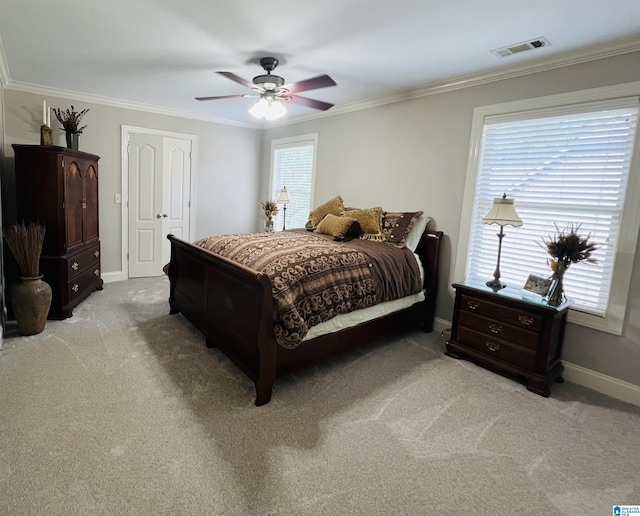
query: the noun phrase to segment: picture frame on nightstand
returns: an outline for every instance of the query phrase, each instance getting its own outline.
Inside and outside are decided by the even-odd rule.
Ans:
[[[524,298],[531,298],[539,300],[546,298],[552,290],[554,283],[554,279],[550,277],[546,277],[542,275],[534,273],[530,273],[521,291]]]

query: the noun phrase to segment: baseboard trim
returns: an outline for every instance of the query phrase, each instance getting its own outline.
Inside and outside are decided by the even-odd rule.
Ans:
[[[128,278],[124,278],[122,272],[118,271],[116,272],[102,273],[101,277],[103,278],[104,283],[111,283],[125,280]]]
[[[640,386],[635,385],[571,363],[563,361],[564,368],[563,377],[568,381],[575,383],[634,405],[640,407]]]

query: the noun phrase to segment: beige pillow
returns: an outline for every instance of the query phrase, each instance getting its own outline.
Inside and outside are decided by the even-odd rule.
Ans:
[[[359,223],[363,234],[358,238],[384,242],[385,238],[382,232],[382,227],[383,211],[381,207],[375,207],[376,208],[350,210],[342,212],[342,216],[356,219]]]
[[[315,230],[315,232],[330,235],[338,239],[344,239],[347,235],[356,221],[354,218],[337,216],[329,213],[322,219]]]
[[[316,228],[322,219],[328,214],[333,214],[339,217],[344,209],[343,199],[339,196],[336,197],[319,206],[310,213],[308,222],[306,228]]]

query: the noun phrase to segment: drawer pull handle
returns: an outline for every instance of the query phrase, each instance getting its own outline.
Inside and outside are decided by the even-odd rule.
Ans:
[[[502,332],[503,331],[503,327],[501,325],[497,324],[489,324],[489,326],[488,326],[491,333],[498,334]]]
[[[474,301],[468,300],[467,303],[468,308],[472,310],[476,310],[480,305],[480,303],[476,301]]]
[[[501,344],[490,341],[487,341],[486,344],[487,348],[492,351],[495,352],[500,350],[500,345]]]
[[[78,263],[74,261],[71,267],[73,270],[77,271],[79,267],[79,264]]]
[[[534,322],[534,318],[530,316],[519,314],[518,317],[519,322],[524,325],[529,326],[533,324]]]
[[[77,293],[79,289],[79,285],[78,284],[75,284],[72,286],[72,290]]]
[[[93,253],[94,257],[98,258],[100,256],[100,252],[98,251],[96,251]]]
[[[99,269],[95,269],[94,271],[94,275],[97,276],[101,275],[100,274],[100,273]]]

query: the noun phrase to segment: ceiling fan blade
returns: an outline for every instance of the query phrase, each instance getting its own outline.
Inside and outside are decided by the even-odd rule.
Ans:
[[[202,101],[214,100],[223,99],[235,98],[254,97],[258,96],[259,95],[241,94],[237,94],[235,95],[214,96],[206,97],[196,97],[195,100]]]
[[[218,71],[217,73],[233,81],[246,87],[251,89],[255,89],[256,87],[254,84],[231,72]]]
[[[331,108],[334,104],[326,102],[308,98],[295,95],[285,95],[291,102],[291,103],[305,106],[320,110],[325,111]]]
[[[323,88],[336,85],[336,82],[329,76],[325,74],[312,78],[294,83],[284,85],[284,88],[288,90],[289,93],[295,93],[317,89]]]

